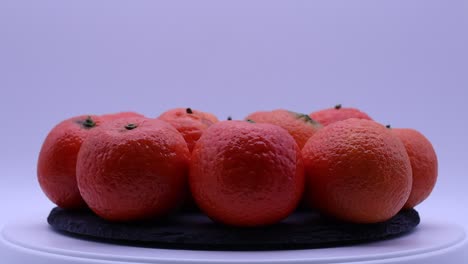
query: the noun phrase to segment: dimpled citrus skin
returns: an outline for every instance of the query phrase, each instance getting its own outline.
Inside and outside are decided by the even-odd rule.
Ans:
[[[273,224],[287,217],[296,207],[301,198],[304,187],[304,170],[300,150],[292,137],[285,130],[280,127],[269,124],[254,124],[243,121],[222,121],[208,128],[198,142],[193,150],[190,171],[189,182],[192,194],[199,208],[215,221],[234,226],[260,226]]]
[[[293,137],[301,150],[310,137],[318,131],[323,126],[311,119],[306,115],[301,114],[283,109],[278,109],[271,111],[259,111],[251,114],[244,119],[251,120],[257,123],[267,123],[277,125],[287,130]]]
[[[182,135],[187,143],[189,150],[192,151],[195,144],[205,130],[210,126],[219,121],[214,115],[197,110],[193,110],[189,108],[176,108],[167,111],[161,114],[158,118],[159,119],[167,122],[174,126]],[[186,109],[190,109],[189,111]]]
[[[374,223],[387,220],[397,214],[406,202],[411,190],[412,178],[410,161],[403,144],[389,129],[373,121],[352,118],[332,124],[324,128],[311,137],[302,150],[306,171],[306,185],[308,198],[315,207],[325,214],[341,220],[358,223]]]
[[[424,201],[431,193],[436,183],[438,174],[438,163],[435,151],[429,140],[419,132],[413,129],[401,129],[395,128],[391,130],[401,139],[404,144],[411,162],[413,179],[412,190],[409,198],[404,207],[405,208],[412,208]]]
[[[218,119],[214,114],[207,112],[203,112],[195,110],[194,111],[195,114],[200,113],[201,117],[204,119],[211,121],[212,123],[216,123],[220,121]]]
[[[127,221],[149,219],[167,214],[177,208],[184,198],[187,186],[187,173],[190,155],[184,139],[175,128],[161,120],[134,117],[120,119],[107,123],[94,131],[84,142],[78,155],[77,168],[77,176],[78,186],[83,198],[91,209],[98,215],[105,219],[113,221]],[[130,130],[124,127],[133,123],[137,127]]]
[[[78,152],[82,144],[83,140],[87,137],[91,130],[94,130],[100,123],[100,117],[84,115],[75,117],[62,121],[51,130],[47,136],[41,148],[38,159],[37,174],[39,183],[43,191],[49,199],[59,207],[69,209],[87,207],[79,192],[76,181],[76,164]],[[89,116],[95,124],[94,128],[84,125]]]
[[[333,108],[324,109],[319,111],[313,112],[310,115],[310,117],[324,126],[326,126],[333,123],[351,118],[356,118],[360,119],[373,120],[367,114],[355,108],[344,108],[338,105]]]

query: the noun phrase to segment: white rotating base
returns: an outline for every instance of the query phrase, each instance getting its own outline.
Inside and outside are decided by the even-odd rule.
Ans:
[[[352,263],[381,264],[395,263],[402,264],[436,264],[443,263],[460,264],[468,262],[468,241],[464,229],[456,225],[423,218],[421,224],[412,232],[404,236],[394,239],[355,246],[322,249],[302,250],[241,252],[176,250],[147,248],[102,243],[68,236],[59,233],[50,228],[42,216],[17,221],[5,226],[0,237],[0,255],[2,264],[19,263],[59,264],[78,263],[121,263],[162,263],[171,264],[182,263],[186,264],[205,263],[213,264],[218,263],[228,264],[243,263],[273,263],[277,264],[290,263],[335,263]]]

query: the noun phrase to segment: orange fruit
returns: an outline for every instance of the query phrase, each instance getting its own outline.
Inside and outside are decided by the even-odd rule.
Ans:
[[[409,198],[404,207],[405,208],[412,208],[424,201],[430,194],[435,186],[438,174],[438,163],[435,151],[430,141],[421,133],[413,129],[394,128],[392,130],[401,140],[405,146],[407,152],[411,163],[413,179],[412,188]]]
[[[284,129],[275,125],[252,123],[241,121],[221,121],[207,129],[197,143],[192,153],[189,179],[190,189],[199,208],[215,221],[234,226],[260,226],[273,224],[287,217],[296,207],[301,198],[304,187],[304,170],[300,150],[291,135]]]
[[[192,112],[192,114],[199,115],[200,115],[202,119],[205,119],[211,121],[212,123],[216,123],[219,122],[218,118],[213,114],[208,112],[204,112],[196,110],[192,110],[191,108],[186,108],[185,110],[187,114],[187,109],[190,113],[190,109]]]
[[[410,160],[402,142],[392,131],[373,121],[353,118],[334,123],[323,128],[310,138],[302,150],[306,171],[306,194],[311,203],[324,214],[342,220],[357,223],[374,223],[384,221],[389,219],[398,213],[406,202],[411,192],[412,176]]]
[[[360,119],[373,120],[367,114],[355,108],[343,108],[340,103],[333,108],[324,109],[319,111],[313,112],[309,116],[324,126],[328,125],[335,122],[345,120],[351,118],[356,118]]]
[[[41,148],[38,159],[37,170],[37,175],[40,186],[48,198],[59,207],[68,209],[84,207],[86,206],[79,192],[76,181],[76,166],[77,156],[83,140],[87,138],[91,131],[95,129],[101,122],[100,118],[96,116],[83,115],[64,120],[54,127],[48,134]]]
[[[192,151],[195,144],[205,130],[210,126],[219,120],[212,114],[196,110],[189,108],[176,108],[167,111],[161,114],[158,119],[165,121],[172,125],[181,133],[185,140],[187,144],[190,151]]]
[[[165,215],[177,208],[185,197],[187,185],[187,173],[190,155],[184,139],[176,129],[167,123],[160,120],[136,117],[118,119],[102,125],[99,129],[95,129],[83,143],[78,155],[77,164],[77,181],[81,195],[91,209],[102,218],[113,221],[128,221],[149,219]]]
[[[318,131],[322,126],[307,115],[294,112],[282,109],[279,109],[271,111],[261,111],[255,112],[247,116],[245,120],[251,120],[257,123],[268,123],[276,125],[281,127],[287,130],[293,137],[301,150],[310,137]]]
[[[100,116],[102,120],[106,121],[113,120],[120,118],[133,117],[145,117],[145,116],[139,113],[130,111],[125,111],[127,112],[120,112],[116,113],[106,114]]]

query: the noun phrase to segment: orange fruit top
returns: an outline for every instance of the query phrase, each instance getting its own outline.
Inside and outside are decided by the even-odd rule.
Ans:
[[[257,123],[267,123],[276,125],[281,127],[287,130],[293,137],[301,150],[310,137],[318,131],[322,127],[319,123],[312,119],[307,115],[294,112],[282,109],[279,109],[271,111],[261,111],[255,112],[247,116],[245,120],[251,120]]]
[[[318,122],[324,126],[328,125],[335,122],[345,120],[351,118],[356,118],[360,119],[373,120],[367,114],[355,108],[344,108],[339,104],[333,108],[325,109],[310,113],[310,117]]]
[[[388,220],[400,211],[410,195],[412,180],[411,164],[408,155],[402,142],[391,130],[373,121],[353,118],[334,123],[325,127],[311,137],[302,150],[307,176],[306,194],[313,205],[323,213],[341,220],[358,223],[374,223]]]
[[[98,116],[90,115],[82,115],[65,120],[56,125],[48,134],[41,148],[38,159],[37,170],[37,175],[39,183],[43,191],[49,199],[59,207],[68,209],[84,207],[86,206],[79,192],[76,181],[76,162],[78,153],[84,139],[88,137],[89,133],[101,124],[101,120]]]
[[[177,130],[166,122],[160,120],[136,117],[118,119],[102,125],[99,129],[95,129],[83,143],[78,155],[77,166],[77,178],[78,186],[83,198],[91,209],[102,218],[113,221],[129,221],[147,219],[165,215],[177,208],[185,197],[187,186],[187,173],[190,156],[187,146],[183,138]]]
[[[207,129],[197,143],[193,151],[190,169],[189,182],[194,199],[201,210],[214,220],[228,225],[239,226],[259,226],[273,224],[288,216],[296,207],[301,198],[304,187],[304,170],[300,150],[292,137],[282,128],[274,125],[253,123],[242,121],[221,121]]]
[[[125,111],[127,112],[121,112],[106,114],[100,116],[102,120],[106,121],[120,118],[133,117],[145,117],[145,116],[139,113],[130,111]]]
[[[200,111],[189,108],[176,108],[167,111],[161,114],[158,119],[165,121],[172,125],[181,133],[185,140],[191,152],[196,142],[207,128],[218,121],[218,120],[214,115]]]
[[[421,133],[413,129],[394,128],[392,130],[401,140],[404,144],[411,162],[413,180],[411,193],[404,207],[407,208],[412,208],[426,199],[432,191],[436,183],[438,172],[438,163],[435,151],[429,140]]]

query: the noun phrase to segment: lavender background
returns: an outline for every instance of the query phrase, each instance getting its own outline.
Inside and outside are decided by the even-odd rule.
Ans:
[[[1,0],[0,5],[0,113],[2,124],[0,130],[0,205],[3,210],[0,222],[34,211],[46,213],[52,206],[41,192],[36,181],[36,159],[42,142],[48,132],[57,122],[74,115],[134,110],[152,117],[169,108],[187,106],[216,113],[223,120],[228,114],[240,119],[254,110],[285,108],[307,113],[339,103],[360,108],[378,121],[397,127],[413,127],[424,133],[433,143],[439,157],[439,182],[431,198],[419,207],[422,214],[438,216],[448,214],[446,218],[463,223],[468,222],[466,211],[468,181],[467,166],[468,135],[465,103],[468,97],[468,1],[427,0],[357,1],[350,0],[282,1],[86,1],[46,1]]]

